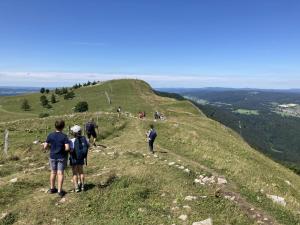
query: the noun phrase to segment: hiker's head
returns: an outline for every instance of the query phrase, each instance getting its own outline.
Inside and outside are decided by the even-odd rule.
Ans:
[[[81,127],[77,125],[73,125],[75,126],[71,127],[71,130],[74,136],[78,136],[81,135]]]
[[[151,129],[154,129],[154,125],[152,123],[150,126]]]
[[[56,120],[55,125],[56,130],[61,131],[64,129],[65,125],[65,124],[64,120],[60,119],[58,120]]]
[[[94,122],[94,118],[90,118],[89,121],[90,122]]]

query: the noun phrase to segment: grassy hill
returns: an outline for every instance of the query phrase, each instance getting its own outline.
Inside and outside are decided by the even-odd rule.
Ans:
[[[189,224],[211,218],[214,224],[289,224],[300,224],[300,178],[292,172],[254,150],[248,145],[232,130],[206,117],[188,101],[181,101],[156,95],[148,84],[138,80],[115,80],[95,86],[82,88],[75,90],[75,98],[71,100],[60,99],[49,112],[51,116],[46,118],[38,118],[38,114],[46,110],[39,105],[40,94],[31,94],[24,96],[0,97],[1,122],[0,127],[2,133],[6,128],[10,130],[10,138],[9,159],[1,154],[0,167],[0,224],[182,224]],[[65,188],[68,192],[64,199],[60,199],[55,195],[46,194],[49,173],[47,162],[48,153],[43,152],[39,145],[32,144],[36,139],[43,140],[52,129],[55,118],[65,118],[67,125],[82,124],[90,117],[95,117],[100,126],[100,146],[93,148],[90,152],[86,169],[88,190],[83,193],[72,193],[71,172],[66,173]],[[158,136],[156,145],[157,155],[148,154],[145,134],[151,122],[157,127]],[[73,114],[72,109],[76,103],[82,100],[88,101],[90,108],[89,113]],[[25,96],[29,101],[33,110],[23,113],[19,105]],[[153,121],[152,116],[155,109],[166,114],[166,121]],[[286,206],[279,205],[268,198],[268,194],[285,198]],[[147,116],[145,120],[136,119],[137,111],[146,111]],[[125,113],[119,119],[115,112],[119,104]],[[108,104],[105,92],[112,98],[112,104]]]

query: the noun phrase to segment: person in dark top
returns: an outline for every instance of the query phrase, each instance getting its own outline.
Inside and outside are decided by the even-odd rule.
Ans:
[[[119,119],[121,115],[121,107],[119,106],[117,110],[118,115]]]
[[[95,123],[93,118],[91,118],[89,122],[86,123],[85,127],[86,133],[88,137],[89,140],[92,136],[93,138],[93,142],[92,142],[95,147],[96,145],[97,134],[96,129],[99,131],[98,129],[98,125]]]
[[[149,151],[152,153],[154,153],[154,142],[157,136],[156,130],[155,130],[153,125],[151,123],[150,128],[150,129],[147,133],[148,142],[149,146]]]
[[[54,193],[58,193],[60,197],[63,197],[64,195],[62,188],[64,180],[64,170],[66,166],[67,162],[67,158],[69,149],[69,141],[67,135],[62,132],[65,126],[65,122],[62,120],[56,120],[55,125],[56,131],[49,134],[44,145],[44,149],[47,149],[50,145],[50,156],[49,160],[51,172],[50,179],[50,188],[49,193],[53,194]],[[56,175],[57,177],[58,189],[55,187]]]

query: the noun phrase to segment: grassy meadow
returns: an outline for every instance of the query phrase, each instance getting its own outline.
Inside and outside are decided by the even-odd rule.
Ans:
[[[71,100],[58,99],[51,110],[43,108],[39,102],[40,93],[11,97],[0,97],[0,133],[9,128],[10,134],[10,145],[8,158],[1,151],[0,166],[0,224],[129,224],[189,224],[211,218],[214,225],[282,224],[293,225],[300,224],[300,177],[251,148],[243,139],[230,129],[208,118],[188,101],[180,101],[155,95],[147,83],[137,80],[115,80],[98,85],[75,90],[75,98]],[[88,191],[81,193],[72,193],[71,170],[66,170],[64,187],[68,194],[62,200],[57,196],[44,193],[49,187],[48,153],[43,151],[39,144],[33,144],[35,140],[44,141],[48,133],[53,130],[53,125],[56,118],[64,118],[67,126],[64,132],[68,133],[68,127],[75,124],[83,125],[92,116],[100,126],[99,146],[91,149],[86,167]],[[158,137],[155,145],[157,152],[155,156],[148,153],[145,134],[152,122],[156,126]],[[225,178],[229,182],[224,185],[213,184],[207,185],[196,184],[195,180],[200,174]],[[89,103],[89,113],[73,113],[72,109],[77,102],[83,100]],[[279,205],[266,198],[267,194],[285,197],[286,207]],[[21,112],[20,103],[25,97],[33,108],[27,112]],[[166,121],[153,121],[153,113],[157,110],[165,114]],[[141,120],[136,117],[139,111],[146,111],[146,119]],[[120,119],[115,112],[119,104],[123,111]],[[40,112],[48,112],[51,117],[37,118]],[[108,104],[105,92],[112,98],[112,104]],[[186,196],[194,196],[194,200],[187,200]],[[179,219],[183,215],[187,216],[185,220]],[[0,138],[0,146],[3,147],[3,140]],[[234,200],[227,198],[234,195]],[[17,177],[16,183],[11,181]]]

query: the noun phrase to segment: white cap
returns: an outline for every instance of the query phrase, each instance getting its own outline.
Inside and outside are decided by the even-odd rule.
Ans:
[[[77,133],[81,131],[81,127],[77,125],[73,125],[75,126],[71,127],[71,131],[74,133]]]

